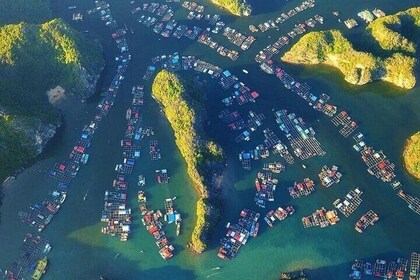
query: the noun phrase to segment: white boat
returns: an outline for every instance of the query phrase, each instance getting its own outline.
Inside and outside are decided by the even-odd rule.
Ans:
[[[302,166],[305,170],[306,169],[306,165],[302,164]]]
[[[83,201],[87,201],[86,200],[88,194],[88,191],[87,191],[84,196],[83,199]]]
[[[139,175],[138,180],[138,186],[145,186],[146,180],[145,182],[145,177],[143,175]]]
[[[66,199],[66,193],[63,193],[60,199],[60,204],[63,204]]]
[[[87,163],[89,159],[89,154],[83,154],[81,159],[81,163],[83,164],[87,164]]]
[[[246,74],[248,74],[248,71],[246,69],[242,69],[242,72]]]

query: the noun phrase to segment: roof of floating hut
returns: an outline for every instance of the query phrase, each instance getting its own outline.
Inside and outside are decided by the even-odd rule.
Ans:
[[[223,73],[224,76],[227,77],[231,76],[231,74],[229,70],[225,70]]]
[[[180,214],[175,211],[173,213],[169,214],[167,214],[167,219],[169,224],[170,223],[180,220],[180,216],[181,218]]]

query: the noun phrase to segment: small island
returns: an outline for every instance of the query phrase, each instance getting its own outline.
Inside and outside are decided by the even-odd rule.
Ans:
[[[252,8],[250,4],[245,1],[247,0],[211,0],[211,2],[222,8],[226,9],[227,10],[231,13],[237,16],[250,16],[252,12]]]
[[[396,14],[378,18],[368,25],[365,33],[367,41],[375,46],[377,51],[392,53],[393,52],[400,52],[411,55],[415,54],[417,46],[416,42],[418,37],[420,34],[420,7],[415,7],[407,10],[396,13]]]
[[[29,161],[41,152],[50,138],[55,134],[56,130],[61,124],[61,115],[50,103],[55,100],[54,96],[62,95],[65,91],[84,99],[93,94],[96,89],[96,84],[104,64],[102,56],[102,49],[99,43],[89,40],[60,19],[54,19],[41,24],[33,24],[22,22],[18,24],[11,24],[0,27],[0,155],[0,181],[11,175]]]
[[[418,180],[420,180],[420,131],[417,132],[407,139],[403,152],[403,161],[405,168],[409,174]]]
[[[220,147],[212,141],[207,140],[203,126],[203,116],[205,116],[204,99],[202,92],[193,85],[183,86],[188,83],[184,82],[174,73],[163,70],[158,73],[153,82],[152,89],[152,95],[160,104],[174,132],[176,143],[183,157],[187,164],[187,171],[195,189],[200,197],[197,203],[197,207],[196,212],[197,218],[189,246],[194,253],[201,253],[206,249],[210,241],[210,235],[221,215],[221,209],[220,192],[222,175],[224,167],[224,156]]]
[[[356,50],[348,39],[344,37],[340,31],[336,30],[332,30],[316,32],[311,32],[302,37],[291,49],[283,55],[281,59],[285,62],[303,64],[325,64],[333,66],[339,69],[344,75],[344,79],[351,84],[359,85],[363,85],[373,81],[380,80],[386,81],[392,83],[401,88],[410,89],[414,87],[416,83],[415,70],[417,59],[413,56],[415,53],[415,44],[397,32],[390,29],[389,27],[392,22],[402,24],[400,18],[405,15],[409,20],[405,20],[406,29],[410,27],[417,30],[419,35],[420,26],[419,21],[415,19],[420,16],[420,8],[414,8],[397,14],[380,18],[372,22],[367,28],[363,38],[367,46],[372,52]]]

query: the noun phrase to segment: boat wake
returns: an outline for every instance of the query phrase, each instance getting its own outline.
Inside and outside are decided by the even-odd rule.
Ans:
[[[209,275],[206,277],[207,279],[218,274],[220,274],[220,272],[217,272],[213,273]]]
[[[89,191],[89,187],[84,195],[83,200],[84,201],[86,201],[87,196]]]

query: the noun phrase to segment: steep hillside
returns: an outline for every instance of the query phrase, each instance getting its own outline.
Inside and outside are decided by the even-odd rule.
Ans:
[[[213,180],[220,176],[220,168],[223,167],[223,153],[220,147],[213,142],[207,140],[203,127],[204,104],[203,97],[195,92],[190,88],[184,86],[184,84],[176,74],[163,70],[158,73],[153,82],[152,91],[153,96],[162,106],[164,112],[174,132],[176,144],[187,164],[187,172],[197,192],[200,197],[197,203],[196,213],[197,217],[196,223],[191,237],[190,248],[194,253],[200,253],[207,249],[211,239],[210,236],[214,228],[220,217],[221,211],[221,204],[219,195],[220,187],[215,182],[219,180]]]
[[[420,7],[416,8],[412,8],[398,13],[394,15],[390,15],[379,18],[370,23],[366,29],[367,38],[370,38],[371,43],[379,45],[380,50],[395,52],[401,52],[409,54],[415,54],[419,42],[420,32]]]
[[[414,73],[416,62],[416,58],[398,53],[393,53],[390,57],[384,58],[372,55],[372,53],[359,51],[355,50],[350,42],[337,30],[328,30],[330,31],[311,32],[302,37],[289,51],[285,53],[281,59],[286,62],[292,63],[311,64],[317,64],[324,63],[338,68],[344,75],[347,82],[358,85],[362,85],[377,80],[383,80],[394,84],[400,87],[409,89],[415,87],[416,79]]]
[[[231,13],[238,16],[247,16],[251,15],[252,11],[250,4],[247,4],[245,0],[211,0],[211,2],[222,8],[227,10]]]
[[[59,85],[65,89],[68,93],[72,93],[83,99],[94,93],[96,82],[103,65],[102,50],[98,42],[91,42],[60,19],[55,19],[42,24],[33,24],[23,23],[7,25],[0,28],[0,170],[0,180],[9,175],[19,167],[40,152],[46,143],[54,134],[56,129],[60,124],[60,114],[49,104],[46,92]]]
[[[407,139],[406,144],[403,151],[403,161],[405,168],[410,175],[411,175],[418,180],[420,180],[420,131],[418,131]]]

